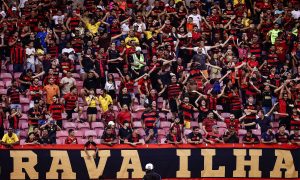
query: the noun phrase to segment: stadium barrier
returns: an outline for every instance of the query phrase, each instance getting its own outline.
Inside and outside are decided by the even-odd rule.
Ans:
[[[299,146],[286,144],[284,145],[253,145],[233,144],[211,145],[179,145],[177,146],[165,144],[163,145],[142,145],[135,147],[127,145],[116,145],[113,147],[102,145],[98,145],[99,151],[95,158],[89,158],[84,151],[82,145],[38,145],[16,146],[12,149],[8,149],[4,147],[0,147],[0,165],[1,170],[0,179],[98,179],[135,178],[137,179],[142,178],[145,173],[144,167],[147,163],[151,163],[155,166],[155,171],[165,178],[231,178],[242,179],[246,178],[281,179],[286,178],[299,179],[300,163],[300,150]]]

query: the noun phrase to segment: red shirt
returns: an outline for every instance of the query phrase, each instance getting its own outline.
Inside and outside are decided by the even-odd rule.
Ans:
[[[119,122],[119,123],[123,125],[124,124],[124,120],[125,121],[131,122],[131,113],[128,111],[122,111],[118,114],[117,118]]]
[[[65,144],[78,144],[77,138],[75,137],[68,136],[65,141]]]
[[[212,130],[212,126],[217,124],[217,120],[215,119],[205,118],[203,121],[203,126],[205,126],[205,130],[208,132],[211,132]]]

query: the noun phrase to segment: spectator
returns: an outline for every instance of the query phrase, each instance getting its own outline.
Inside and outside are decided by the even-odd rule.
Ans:
[[[154,169],[153,164],[149,163],[147,165],[146,163],[145,170],[146,168],[146,173],[143,178],[143,180],[161,180],[161,176],[152,170]]]
[[[47,129],[43,129],[41,135],[41,137],[39,139],[39,143],[42,144],[55,144],[55,142],[49,138],[48,130]]]
[[[125,104],[124,104],[121,110],[118,114],[117,119],[118,124],[122,127],[126,121],[130,123],[130,127],[132,124],[132,116],[130,111],[129,110],[127,105]]]
[[[247,132],[244,136],[242,140],[243,143],[246,144],[258,144],[259,142],[259,140],[257,136],[252,133],[252,130],[247,130]]]
[[[134,146],[139,145],[137,144],[142,144],[140,141],[141,137],[139,133],[138,129],[134,129],[136,130],[133,130],[131,134],[128,135],[130,136],[127,136],[124,142],[124,144],[128,144]]]
[[[201,144],[203,141],[202,134],[200,132],[200,128],[198,127],[193,127],[193,132],[189,133],[187,137],[187,142],[191,144]]]
[[[88,140],[85,144],[84,146],[84,150],[86,154],[88,157],[89,158],[91,158],[91,156],[90,154],[87,150],[91,148],[92,145],[95,149],[95,152],[92,156],[93,157],[95,158],[97,153],[98,153],[98,149],[97,145],[93,140],[93,136],[88,136]]]
[[[219,134],[219,129],[218,131],[219,126],[215,125],[212,126],[212,131],[207,133],[205,139],[204,137],[204,141],[211,144],[220,143],[224,143],[222,136],[222,135]]]
[[[99,99],[100,108],[102,112],[106,112],[108,110],[108,106],[109,104],[113,104],[112,98],[108,93],[107,95],[106,90],[102,89],[101,88],[99,93],[100,95],[98,99]]]
[[[48,131],[48,136],[50,140],[50,144],[56,144],[56,132],[61,130],[61,128],[57,125],[55,121],[50,119],[49,121],[48,119],[48,122],[40,127],[41,129],[45,129],[44,128]]]
[[[19,140],[18,136],[14,133],[13,134],[13,129],[11,128],[9,128],[7,133],[5,134],[4,135],[1,141],[0,141],[2,145],[7,146],[5,147],[11,148],[15,145],[19,144]]]
[[[182,141],[182,140],[181,136],[178,136],[177,131],[177,129],[176,128],[172,128],[171,130],[170,128],[170,133],[168,134],[166,138],[166,142],[169,144],[173,144],[176,145],[184,143]]]
[[[212,127],[217,124],[217,120],[215,119],[214,118],[213,112],[209,112],[207,115],[207,117],[203,120],[202,127],[203,131],[204,129],[205,134],[210,133],[208,132],[212,132],[213,128]]]
[[[131,134],[132,134],[132,130],[128,121],[124,121],[124,123],[119,130],[120,143],[123,144],[126,138]]]
[[[74,129],[69,129],[68,132],[69,136],[65,139],[65,144],[78,144],[77,138],[75,137],[75,133]]]
[[[72,76],[72,74],[69,70],[66,74],[66,76],[61,79],[60,83],[62,95],[65,95],[70,92],[71,87],[76,86],[76,81]]]
[[[88,106],[87,113],[87,121],[90,123],[96,121],[97,111],[97,107],[99,104],[98,99],[95,95],[95,92],[92,88],[89,92],[89,97],[88,95],[85,99]]]
[[[261,142],[265,144],[271,144],[276,143],[276,139],[274,133],[273,135],[273,131],[271,127],[269,127],[268,126],[267,131],[263,132],[261,138]]]
[[[34,127],[38,127],[40,119],[41,121],[43,115],[40,108],[39,107],[39,102],[40,101],[36,100],[34,102],[34,107],[30,108],[27,113],[28,113],[28,118],[29,122],[28,123],[30,127],[29,128],[30,130],[36,128]]]
[[[110,104],[108,107],[108,111],[107,111],[101,115],[101,118],[104,124],[106,125],[111,121],[115,123],[116,119],[116,115],[114,109],[113,104]]]
[[[146,133],[149,129],[153,129],[156,134],[157,132],[157,128],[158,120],[159,120],[158,118],[159,116],[157,111],[153,110],[151,106],[149,106],[151,105],[147,106],[145,104],[146,108],[141,117],[141,119],[143,123],[143,127],[146,131]]]
[[[278,144],[287,143],[289,142],[289,134],[286,132],[285,131],[286,129],[284,125],[281,125],[279,128],[278,132],[275,134],[275,137]]]
[[[12,127],[14,129],[16,134],[19,135],[19,119],[21,118],[22,114],[20,110],[18,109],[19,110],[15,109],[11,109],[11,111],[9,115],[8,116],[8,120],[11,128]]]
[[[59,99],[57,95],[53,96],[53,103],[49,106],[48,110],[50,114],[53,119],[54,120],[55,120],[57,125],[60,127],[62,127],[62,114],[65,113],[65,108],[59,101]]]
[[[36,137],[34,133],[32,132],[31,131],[28,135],[28,136],[25,142],[26,145],[33,145],[40,144],[39,141],[39,139],[36,139]]]
[[[234,126],[230,126],[223,136],[223,139],[225,143],[239,143],[239,138],[235,127]]]
[[[64,95],[63,100],[64,98],[64,105],[67,116],[67,120],[71,121],[72,119],[72,114],[77,112],[78,113],[77,118],[77,122],[81,121],[80,120],[80,117],[82,113],[82,108],[79,107],[78,98],[78,92],[76,86],[72,86],[70,89],[70,92]]]
[[[154,131],[154,129],[149,129],[146,133],[146,135],[145,140],[146,144],[157,144],[158,142],[157,132],[156,134]]]
[[[21,90],[19,86],[18,87],[18,82],[14,80],[12,81],[12,85],[7,91],[8,102],[10,105],[11,103],[10,108],[15,109],[21,109],[20,100]]]
[[[300,143],[300,134],[299,129],[295,129],[293,134],[290,135],[290,141],[291,143],[299,145]]]
[[[114,132],[113,134],[113,129],[111,127],[107,127],[109,128],[106,128],[104,133],[103,134],[101,138],[101,144],[103,144],[107,145],[112,146],[117,143],[116,138],[116,136]]]
[[[49,84],[45,86],[44,85],[44,90],[46,94],[46,103],[48,107],[55,102],[53,102],[54,98],[52,97],[57,96],[55,97],[60,97],[60,90],[58,86],[54,84],[54,79],[52,78],[49,79]]]

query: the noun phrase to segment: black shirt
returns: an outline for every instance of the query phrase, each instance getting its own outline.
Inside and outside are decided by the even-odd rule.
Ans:
[[[96,147],[96,144],[93,140],[92,142],[88,141],[87,141],[84,146],[85,147],[89,147],[91,145]]]
[[[257,119],[256,123],[259,124],[260,128],[261,126],[261,133],[263,133],[267,131],[270,126],[271,128],[270,122],[271,124],[271,122],[270,118],[265,116],[263,119],[259,118],[260,119]]]
[[[106,142],[111,142],[115,140],[116,139],[116,135],[114,134],[107,134],[105,131],[101,138],[103,140]]]
[[[188,135],[188,139],[191,139],[193,141],[200,141],[202,138],[202,134],[201,133],[195,134],[192,132]]]
[[[84,80],[83,87],[89,90],[92,89],[97,89],[97,83],[98,85],[97,80],[97,78],[95,77],[91,77],[93,78],[87,78]]]
[[[53,143],[48,136],[44,136],[40,138],[39,141],[40,144],[52,144]]]
[[[124,128],[120,128],[119,131],[119,135],[121,139],[124,139],[129,136],[132,132],[133,131],[129,128],[125,129]],[[121,140],[120,139],[120,143],[124,144],[123,143],[125,142]]]
[[[119,94],[118,101],[122,107],[125,103],[128,107],[130,107],[131,101],[131,96],[128,94]]]

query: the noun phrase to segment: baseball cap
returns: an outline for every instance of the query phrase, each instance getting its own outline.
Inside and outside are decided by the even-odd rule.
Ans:
[[[152,163],[148,163],[147,165],[146,163],[145,169],[148,170],[152,170],[154,167]]]
[[[137,51],[141,51],[141,47],[136,47],[135,51],[136,50]]]
[[[108,124],[110,126],[114,126],[116,124],[112,121],[109,121]]]

